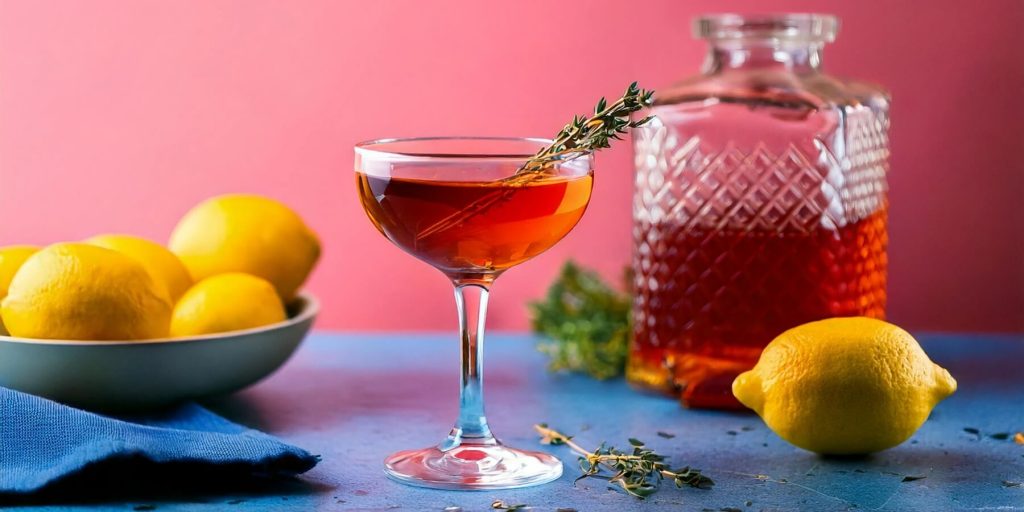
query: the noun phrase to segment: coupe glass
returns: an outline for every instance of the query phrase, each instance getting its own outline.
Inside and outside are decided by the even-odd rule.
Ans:
[[[550,140],[520,138],[442,137],[376,140],[355,145],[355,172],[362,205],[374,226],[395,245],[443,272],[453,283],[459,319],[461,346],[460,409],[458,418],[448,437],[437,446],[395,453],[385,460],[386,474],[398,481],[417,486],[464,490],[500,489],[530,486],[556,480],[563,472],[559,460],[544,453],[509,448],[494,437],[485,418],[483,396],[482,351],[489,287],[500,274],[550,248],[574,227],[587,208],[592,188],[592,154],[582,153],[566,157],[544,173],[517,174],[517,169]]]

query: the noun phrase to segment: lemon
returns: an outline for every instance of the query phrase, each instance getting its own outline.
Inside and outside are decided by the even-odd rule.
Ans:
[[[32,255],[39,251],[39,247],[27,245],[14,245],[0,248],[0,299],[6,296],[12,279],[16,273],[27,259]]]
[[[946,370],[933,363],[910,334],[896,326],[877,319],[856,317],[829,319],[805,324],[784,332],[765,348],[756,366],[735,379],[732,386],[734,395],[745,405],[757,412],[771,429],[784,439],[801,448],[824,454],[863,454],[887,449],[905,441],[924,423],[934,406],[956,390],[956,382]]]
[[[171,235],[169,247],[184,263],[196,281],[218,274],[230,272],[242,272],[261,277],[272,283],[283,300],[290,301],[311,272],[320,254],[320,244],[316,236],[296,213],[278,201],[255,195],[225,195],[206,200],[193,208],[181,219]]]
[[[61,243],[46,247],[28,258],[15,275],[2,302],[2,316],[12,335],[31,338],[85,340],[125,340],[163,337],[168,333],[171,305],[164,289],[153,281],[141,264],[118,252],[82,243]]]
[[[164,287],[171,301],[176,302],[192,284],[192,280],[188,270],[175,254],[165,247],[155,242],[142,238],[128,235],[112,234],[94,236],[84,242],[117,251],[134,259],[143,266],[156,283]]]
[[[15,274],[27,258],[39,250],[38,247],[26,245],[16,245],[0,248],[0,301],[7,295],[9,285]],[[7,335],[8,333],[0,317],[0,334]]]
[[[170,329],[171,336],[190,336],[247,329],[284,321],[286,317],[285,309],[279,296],[273,285],[264,279],[244,273],[225,273],[204,279],[189,289],[174,308]]]

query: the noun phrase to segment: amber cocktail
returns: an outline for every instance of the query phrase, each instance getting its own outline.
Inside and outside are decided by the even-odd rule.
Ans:
[[[355,169],[361,202],[373,225],[397,246],[438,269],[453,281],[460,322],[462,358],[459,417],[446,440],[436,447],[399,452],[385,460],[387,474],[400,482],[429,487],[470,490],[521,487],[552,481],[562,474],[561,462],[547,454],[504,447],[492,434],[484,414],[482,388],[482,346],[489,286],[500,273],[547,250],[567,234],[584,214],[592,189],[592,156],[588,153],[568,155],[541,173],[521,173],[520,166],[550,141],[539,139],[493,138],[424,138],[380,140],[356,145]]]

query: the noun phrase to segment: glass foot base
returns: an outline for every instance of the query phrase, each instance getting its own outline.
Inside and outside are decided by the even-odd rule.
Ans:
[[[497,444],[463,444],[444,451],[436,447],[398,452],[385,459],[385,472],[392,479],[409,485],[450,490],[485,490],[519,488],[551,482],[562,475],[562,464],[558,459],[545,453],[513,449]]]

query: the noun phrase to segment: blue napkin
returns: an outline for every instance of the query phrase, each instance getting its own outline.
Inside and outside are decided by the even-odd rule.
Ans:
[[[182,470],[199,465],[205,468],[225,466],[237,472],[240,467],[256,475],[293,475],[307,471],[318,462],[318,457],[266,434],[231,422],[195,404],[186,404],[159,414],[118,419],[84,411],[21,392],[0,388],[0,493],[29,493],[66,478],[88,471],[98,463],[117,459],[134,460],[157,465],[178,463]]]

